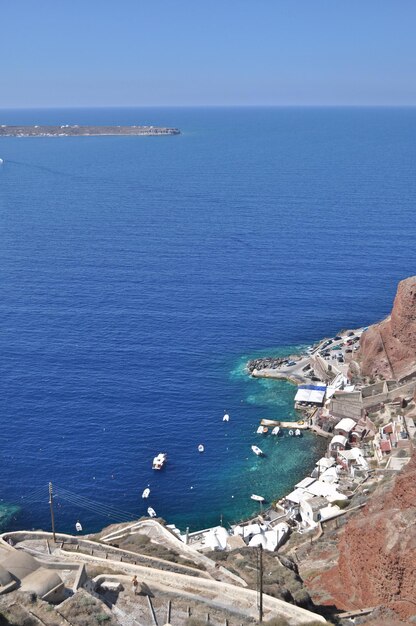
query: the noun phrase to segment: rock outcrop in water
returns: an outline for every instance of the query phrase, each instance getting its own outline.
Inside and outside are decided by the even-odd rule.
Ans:
[[[356,358],[360,366],[362,376],[380,376],[386,379],[392,379],[401,380],[416,371],[416,276],[412,276],[399,283],[391,315],[380,323],[372,325],[362,334],[359,351]]]

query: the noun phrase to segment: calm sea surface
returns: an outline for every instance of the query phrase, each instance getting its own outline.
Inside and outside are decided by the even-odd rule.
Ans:
[[[49,527],[47,481],[54,483],[57,529],[72,530],[78,518],[89,533],[111,522],[142,515],[150,505],[169,522],[195,529],[245,516],[258,510],[249,494],[256,493],[271,499],[281,496],[311,469],[323,443],[315,437],[271,439],[254,434],[260,419],[293,417],[294,387],[287,383],[250,380],[242,372],[246,358],[259,353],[286,353],[345,327],[366,325],[388,314],[398,280],[415,272],[416,142],[416,109],[167,109],[0,111],[0,123],[159,124],[180,127],[182,135],[175,137],[9,138],[0,139],[0,223],[0,415],[0,510],[7,528]],[[164,472],[152,472],[151,460],[158,451],[166,451],[170,459]],[[252,444],[259,444],[269,456],[260,460],[249,451]],[[141,492],[150,484],[150,500],[142,500]],[[228,424],[221,421],[225,410],[232,416]],[[198,455],[197,444],[204,443],[206,452]]]

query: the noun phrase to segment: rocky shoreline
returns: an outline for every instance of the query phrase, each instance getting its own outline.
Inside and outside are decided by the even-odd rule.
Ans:
[[[178,128],[151,126],[107,126],[85,125],[86,126],[64,124],[58,126],[46,125],[22,126],[16,126],[0,125],[0,137],[64,137],[87,136],[147,136],[178,135],[182,133]]]

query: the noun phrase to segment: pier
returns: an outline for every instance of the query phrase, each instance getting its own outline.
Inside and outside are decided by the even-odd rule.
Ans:
[[[290,429],[297,428],[301,430],[305,430],[309,429],[309,424],[305,420],[295,421],[282,421],[266,419],[262,419],[260,422],[260,425],[266,427],[276,427],[278,426],[282,428],[288,428]]]

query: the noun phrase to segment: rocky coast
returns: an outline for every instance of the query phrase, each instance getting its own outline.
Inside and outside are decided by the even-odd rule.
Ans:
[[[298,482],[291,493],[252,519],[234,526],[228,531],[221,526],[179,537],[176,528],[154,520],[144,520],[116,526],[91,538],[62,535],[55,544],[48,533],[12,533],[11,537],[22,550],[45,550],[44,561],[61,561],[62,572],[66,572],[68,559],[87,569],[86,582],[100,600],[108,598],[101,584],[118,586],[119,599],[109,614],[116,624],[123,624],[126,616],[139,618],[138,602],[131,603],[127,589],[131,575],[137,572],[142,588],[151,591],[159,615],[165,613],[167,593],[174,596],[176,614],[189,617],[191,608],[200,617],[209,606],[217,624],[225,614],[228,624],[253,623],[256,616],[254,598],[258,583],[257,547],[265,548],[265,604],[269,618],[275,615],[279,625],[309,624],[311,619],[324,623],[323,615],[339,626],[354,624],[391,625],[412,624],[416,615],[416,528],[414,522],[416,511],[416,347],[413,343],[413,321],[416,317],[416,276],[400,283],[391,316],[374,326],[344,331],[318,342],[299,355],[257,358],[247,364],[248,375],[290,379],[307,391],[325,388],[325,394],[311,402],[299,401],[297,406],[311,427],[330,438],[326,452],[310,475]],[[140,605],[140,617],[146,625],[152,621],[146,616],[147,604]],[[39,602],[30,609],[44,619]],[[399,361],[404,350],[406,365],[402,368]],[[81,585],[75,595],[83,601]],[[198,592],[190,596],[190,586]]]
[[[66,124],[62,125],[42,125],[24,126],[0,125],[0,137],[65,137],[88,136],[149,136],[176,135],[180,134],[180,130],[176,128],[152,126],[123,126],[71,125]]]

